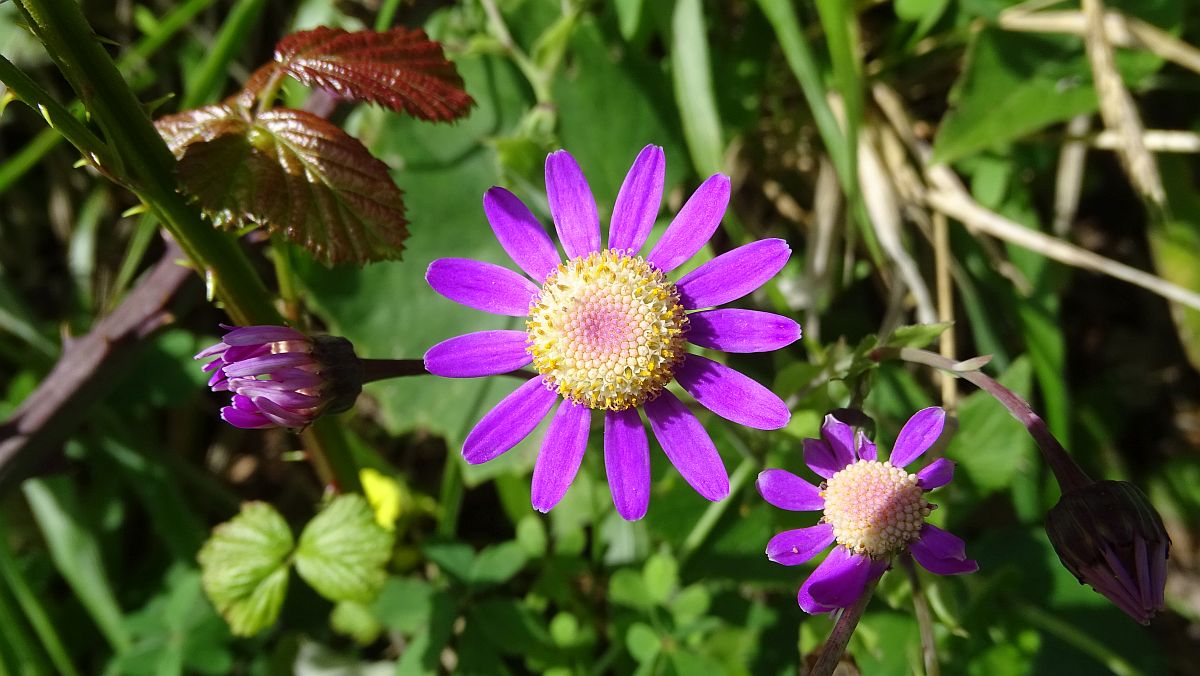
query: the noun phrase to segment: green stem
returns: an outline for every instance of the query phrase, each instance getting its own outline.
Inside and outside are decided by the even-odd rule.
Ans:
[[[301,315],[298,297],[298,292],[291,260],[291,255],[287,243],[280,238],[274,236],[271,241],[271,255],[283,308],[283,314],[286,320],[293,326],[299,326]]]
[[[823,648],[821,653],[808,676],[829,676],[833,674],[839,663],[849,641],[862,617],[878,583],[877,579],[868,584],[855,604],[847,608],[843,609]]]
[[[733,498],[740,493],[741,489],[754,477],[759,463],[752,459],[746,459],[741,462],[730,477],[730,496],[723,500],[709,504],[690,532],[681,546],[678,556],[678,560],[681,566],[697,551],[711,533],[719,520],[734,502]]]
[[[378,11],[374,25],[374,30],[379,31],[386,31],[392,26],[397,10],[400,4],[400,0],[383,0]]]
[[[940,676],[940,666],[938,658],[931,612],[920,581],[918,573],[909,554],[905,553],[899,557],[900,563],[904,569],[909,579],[913,597],[914,607],[920,634],[926,676]]]
[[[442,510],[437,526],[437,535],[449,538],[454,536],[457,529],[457,521],[461,507],[464,490],[462,473],[457,455],[453,450],[449,450],[446,456],[439,499]]]
[[[1071,623],[1049,613],[1038,607],[1022,602],[1017,605],[1018,615],[1026,622],[1058,638],[1101,663],[1117,676],[1140,676],[1143,672],[1131,664],[1100,641],[1081,631]]]
[[[49,616],[37,595],[33,593],[21,572],[8,543],[7,528],[0,521],[0,576],[4,579],[17,602],[21,607],[58,672],[70,676],[75,676],[79,673],[72,662]]]

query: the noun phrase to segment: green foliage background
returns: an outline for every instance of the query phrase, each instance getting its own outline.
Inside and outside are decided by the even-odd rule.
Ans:
[[[880,2],[500,0],[504,32],[480,2],[148,1],[83,4],[143,101],[167,111],[218,99],[266,58],[279,36],[312,26],[371,27],[381,11],[442,41],[478,105],[465,121],[437,126],[366,106],[344,106],[335,118],[393,169],[412,223],[403,261],[329,269],[289,249],[305,305],[323,330],[350,338],[361,357],[412,358],[453,334],[511,325],[436,296],[423,281],[429,261],[448,256],[507,262],[482,215],[481,194],[493,184],[509,187],[547,221],[541,163],[548,151],[564,146],[580,161],[605,219],[630,162],[647,142],[666,148],[667,192],[660,229],[700,180],[717,170],[734,178],[734,199],[711,255],[752,239],[783,236],[795,251],[789,266],[762,292],[738,304],[792,315],[805,324],[805,340],[778,353],[729,359],[790,402],[794,422],[778,434],[751,431],[702,415],[732,474],[732,496],[713,505],[694,494],[654,447],[651,510],[642,522],[624,523],[611,508],[597,433],[573,488],[547,517],[529,507],[529,477],[541,432],[494,462],[469,468],[458,454],[467,430],[514,385],[508,379],[445,380],[424,376],[371,384],[355,410],[340,417],[358,464],[378,470],[399,510],[394,541],[379,594],[339,594],[304,571],[339,562],[305,557],[306,530],[323,496],[308,464],[293,461],[299,440],[283,432],[242,432],[221,424],[191,355],[210,342],[223,315],[200,298],[125,369],[111,396],[95,403],[59,461],[0,500],[0,673],[548,673],[793,673],[829,632],[830,620],[801,613],[794,592],[812,565],[791,569],[768,563],[762,549],[774,531],[811,525],[811,516],[770,509],[755,493],[752,480],[764,466],[803,470],[799,440],[816,434],[823,414],[860,394],[885,447],[911,412],[941,402],[935,374],[891,364],[861,375],[861,340],[915,320],[905,301],[892,298],[896,269],[880,249],[852,179],[830,256],[815,260],[817,173],[826,155],[842,178],[855,177],[851,139],[882,124],[870,87],[881,82],[898,92],[938,161],[950,162],[979,204],[1031,229],[1050,231],[1063,122],[1098,110],[1082,38],[1000,28],[1004,0],[903,0]],[[1195,315],[1140,290],[951,224],[957,355],[993,354],[987,370],[1042,411],[1057,435],[1094,477],[1128,479],[1148,489],[1174,538],[1167,610],[1149,629],[1135,624],[1060,567],[1040,524],[1058,491],[1025,432],[993,399],[961,387],[957,435],[944,453],[959,463],[956,482],[934,494],[934,521],[962,535],[982,571],[966,578],[921,578],[934,610],[942,671],[953,674],[1184,673],[1195,668],[1200,504],[1200,333]],[[0,411],[7,417],[47,374],[64,342],[113,307],[159,246],[128,193],[72,166],[77,157],[30,109],[11,104],[0,118]],[[1068,240],[1200,291],[1200,215],[1193,155],[1159,156],[1175,220],[1149,223],[1112,153],[1092,149]],[[197,555],[210,530],[251,500],[268,502],[281,513],[269,568],[287,589],[278,621],[250,638],[236,638],[202,591]],[[848,651],[863,674],[924,673],[909,583],[887,574]],[[1198,131],[1197,74],[1142,50],[1121,50],[1116,62],[1149,127]],[[0,51],[65,102],[70,92],[8,4],[0,4]],[[1110,2],[1192,45],[1200,41],[1200,14],[1185,0]],[[932,288],[935,263],[927,222],[906,222],[901,243]],[[222,38],[233,46],[218,66],[230,77],[204,91],[201,66]],[[850,116],[843,128],[820,106],[835,92]],[[287,103],[301,106],[309,91],[288,86]],[[260,243],[246,243],[270,277]]]

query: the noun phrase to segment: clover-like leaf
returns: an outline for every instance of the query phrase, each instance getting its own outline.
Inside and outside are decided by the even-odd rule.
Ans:
[[[179,177],[187,192],[196,198],[218,227],[240,227],[246,221],[261,224],[301,245],[324,263],[363,262],[400,258],[407,232],[402,193],[392,181],[386,165],[372,156],[362,144],[335,125],[307,112],[288,109],[272,109],[250,118],[233,105],[221,104],[160,119],[158,127],[179,159]]]
[[[275,623],[286,594],[288,578],[288,558],[295,542],[289,526],[273,507],[263,502],[244,503],[239,514],[231,520],[217,526],[197,556],[202,572],[202,583],[205,593],[229,624],[234,634],[248,637]]]
[[[316,591],[329,600],[337,602],[344,601],[368,602],[376,595],[386,578],[385,565],[391,556],[394,539],[393,533],[379,526],[369,505],[361,495],[341,495],[308,523],[301,535],[295,556],[297,571]]]
[[[424,30],[399,27],[384,32],[368,31],[349,32],[341,29],[321,27],[286,36],[276,44],[275,63],[259,69],[246,84],[246,92],[257,96],[280,71],[311,87],[321,87],[345,99],[370,102],[426,120],[447,121],[466,115],[475,102],[463,89],[463,82],[454,64],[445,58],[441,45],[429,39]]]

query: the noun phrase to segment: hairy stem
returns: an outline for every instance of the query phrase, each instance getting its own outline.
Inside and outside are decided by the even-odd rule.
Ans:
[[[1055,476],[1063,492],[1092,483],[1091,479],[1070,456],[1050,431],[1044,420],[1034,411],[1028,402],[992,378],[979,371],[960,367],[960,363],[930,352],[913,348],[882,347],[872,351],[870,356],[873,361],[900,360],[932,367],[968,381],[987,392],[1000,403],[1024,426],[1035,441]]]
[[[932,618],[928,602],[926,598],[917,572],[910,555],[906,553],[900,556],[900,562],[909,579],[913,596],[914,608],[919,627],[925,672],[926,676],[940,676],[940,666],[937,651]]]
[[[847,608],[843,609],[823,648],[821,653],[808,676],[831,676],[838,665],[851,637],[862,617],[865,610],[873,595],[878,579],[868,584],[855,604]]]

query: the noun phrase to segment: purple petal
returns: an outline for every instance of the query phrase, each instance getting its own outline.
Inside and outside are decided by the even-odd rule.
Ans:
[[[264,429],[276,427],[278,426],[272,422],[260,413],[254,412],[243,411],[230,406],[221,409],[220,414],[221,418],[233,426],[244,429]]]
[[[736,248],[705,263],[682,277],[677,284],[683,306],[688,310],[720,305],[745,296],[763,285],[782,269],[790,256],[790,249],[783,239],[765,239]]]
[[[263,325],[265,326],[252,326],[236,328],[228,333],[223,337],[223,342],[231,346],[245,346],[287,341],[308,341],[307,335],[288,327]]]
[[[489,313],[521,317],[527,316],[530,303],[539,290],[533,283],[523,276],[513,271],[494,264],[469,259],[446,258],[433,261],[427,270],[426,280],[435,291],[447,298],[463,305]]]
[[[807,562],[832,543],[835,538],[832,524],[819,524],[811,527],[781,532],[771,538],[766,547],[766,553],[770,561],[787,566],[799,565]]]
[[[817,567],[800,588],[798,594],[798,603],[805,612],[812,614],[824,613],[853,604],[862,592],[873,571],[869,557],[852,555],[845,547],[837,546],[830,553]],[[822,593],[815,597],[811,592],[816,585]],[[852,597],[848,603],[839,603],[847,596]]]
[[[204,359],[217,354],[222,353],[230,346],[223,342],[219,342],[206,348],[192,357],[197,360]]]
[[[970,573],[978,571],[978,564],[973,560],[965,559],[965,543],[958,537],[931,524],[924,524],[919,539],[909,545],[909,549],[915,560],[928,570],[936,574],[947,575]]]
[[[930,407],[917,412],[908,420],[900,432],[889,459],[891,464],[896,467],[904,467],[919,457],[937,442],[943,431],[945,422],[945,411],[937,407]]]
[[[641,249],[652,229],[660,208],[665,176],[665,156],[662,148],[648,144],[638,155],[625,178],[616,199],[610,225],[609,248],[636,252]]]
[[[534,509],[544,513],[549,511],[562,499],[578,472],[588,441],[591,409],[563,399],[549,426],[536,462],[532,478],[531,501]]]
[[[854,604],[860,597],[872,572],[872,562],[870,557],[852,554],[844,547],[835,547],[805,583],[809,595],[815,603],[827,608],[844,608]]]
[[[605,459],[605,468],[613,501],[617,511],[625,520],[636,521],[645,516],[648,507],[651,480],[648,441],[643,424],[635,408],[621,411],[608,411],[605,415],[604,445]]]
[[[860,459],[870,461],[876,461],[878,454],[877,447],[875,443],[867,437],[863,431],[860,429],[856,432],[855,439],[857,454]]]
[[[259,412],[259,408],[254,403],[252,399],[244,395],[235,394],[232,398],[232,405],[234,409],[249,412]]]
[[[257,357],[225,365],[223,370],[226,375],[231,378],[268,374],[280,368],[293,367],[312,364],[314,361],[310,354],[305,352],[287,352]]]
[[[218,358],[206,364],[202,367],[202,371],[206,373],[218,369],[224,365],[224,359]]]
[[[653,431],[668,458],[687,482],[702,496],[711,501],[721,500],[728,495],[730,487],[727,473],[721,458],[709,436],[697,419],[670,391],[663,390],[657,398],[643,405]]]
[[[536,218],[522,201],[506,189],[494,186],[486,192],[483,201],[484,212],[500,244],[518,266],[535,280],[542,282],[562,262],[552,241]]]
[[[240,386],[234,389],[237,394],[249,397],[253,400],[266,399],[279,406],[292,410],[314,408],[321,404],[323,398],[306,395],[293,391],[276,389],[267,387],[260,387],[252,386]],[[253,381],[259,383],[268,383],[271,381]]]
[[[599,220],[595,201],[582,171],[572,156],[563,149],[548,155],[545,165],[545,178],[548,202],[558,235],[568,258],[576,258],[600,249]]]
[[[818,488],[792,473],[782,469],[767,469],[759,474],[756,484],[759,493],[769,504],[782,509],[793,511],[815,511],[823,509],[824,501]]]
[[[466,334],[446,340],[430,348],[424,355],[425,369],[434,375],[456,378],[478,377],[506,373],[519,369],[531,362],[532,358],[526,349],[527,336],[524,331],[508,330],[495,330]]]
[[[802,440],[804,460],[806,464],[813,472],[826,479],[831,478],[848,464],[837,457],[826,440],[807,438]]]
[[[801,328],[796,322],[788,318],[772,313],[741,309],[718,309],[688,314],[689,326],[686,340],[702,347],[735,353],[767,352],[781,348],[801,338]]]
[[[697,189],[683,206],[646,259],[664,272],[669,272],[688,260],[707,243],[723,218],[730,196],[730,179],[722,174],[713,174]]]
[[[925,490],[932,490],[948,484],[952,480],[954,472],[955,466],[954,462],[945,458],[939,458],[920,471],[918,474],[918,485]]]
[[[243,361],[255,357],[265,355],[272,354],[272,346],[268,344],[262,345],[232,346],[225,350],[221,358],[225,361],[230,363],[238,361]]]
[[[287,409],[264,397],[254,397],[252,400],[264,416],[282,427],[297,428],[302,428],[308,425],[311,421],[310,417]]]
[[[767,430],[779,429],[787,425],[791,415],[787,406],[778,396],[762,385],[737,371],[715,361],[693,354],[688,354],[674,376],[682,387],[706,408],[727,419],[752,428]]]
[[[834,455],[843,467],[856,461],[854,431],[851,426],[839,420],[831,414],[826,414],[821,430],[821,436],[829,444]]]
[[[463,446],[463,455],[469,464],[478,464],[486,462],[509,450],[532,432],[551,409],[558,398],[558,394],[547,388],[540,376],[529,380],[505,398],[483,417],[467,436]]]

